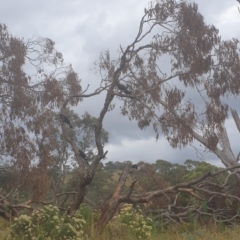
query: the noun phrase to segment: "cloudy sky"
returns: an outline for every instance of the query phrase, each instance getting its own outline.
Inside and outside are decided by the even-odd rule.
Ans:
[[[56,47],[63,55],[66,62],[72,64],[74,69],[82,80],[83,88],[90,84],[92,90],[99,82],[99,76],[95,75],[93,69],[94,63],[99,57],[100,52],[104,50],[109,49],[112,56],[117,56],[120,45],[126,47],[135,37],[144,8],[148,6],[148,0],[92,0],[88,1],[84,0],[43,0],[39,1],[19,0],[0,0],[0,21],[8,26],[9,30],[12,34],[20,37],[29,38],[33,36],[49,37],[56,42]],[[117,161],[131,160],[134,162],[141,160],[148,162],[153,162],[157,159],[164,159],[169,161],[182,163],[186,158],[199,159],[193,147],[189,147],[182,149],[172,149],[162,135],[156,142],[154,132],[150,129],[141,132],[137,127],[135,122],[129,122],[128,119],[121,116],[117,107],[113,112],[109,113],[104,121],[104,128],[110,132],[110,140],[105,150],[110,150],[106,160]],[[240,39],[240,14],[238,10],[239,3],[235,0],[196,0],[200,11],[205,18],[206,22],[214,25],[219,29],[223,39],[236,38]],[[86,111],[97,117],[105,96],[101,95],[93,99],[87,99],[75,110],[81,115]],[[226,124],[235,154],[239,151],[237,146],[240,139],[236,140],[237,130],[234,125],[232,119],[228,119]],[[205,160],[217,165],[221,165],[219,160],[212,154],[204,155]]]

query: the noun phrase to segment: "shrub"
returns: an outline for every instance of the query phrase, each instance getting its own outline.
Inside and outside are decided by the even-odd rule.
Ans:
[[[135,210],[131,204],[125,204],[118,215],[114,217],[110,224],[113,224],[117,222],[117,224],[118,224],[130,234],[136,238],[139,239],[148,239],[151,235],[152,226],[151,225],[152,221],[150,218],[146,218],[143,216],[141,211],[139,207],[138,206]]]
[[[86,222],[85,221],[79,211],[77,211],[73,218],[67,217],[65,218],[61,217],[59,210],[57,207],[50,205],[46,206],[39,210],[34,210],[31,216],[23,215],[18,218],[14,218],[14,223],[10,227],[10,239],[15,240],[22,240],[20,239],[29,240],[41,240],[45,239],[52,240],[62,240],[66,239],[73,240],[81,240],[85,234],[83,229]]]

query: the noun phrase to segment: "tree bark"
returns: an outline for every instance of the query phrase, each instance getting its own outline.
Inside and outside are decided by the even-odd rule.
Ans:
[[[240,132],[240,119],[236,110],[231,109],[231,113],[233,117],[234,120],[239,132]]]
[[[119,206],[122,201],[121,195],[123,191],[127,177],[129,176],[129,172],[131,164],[129,162],[121,174],[114,192],[110,199],[108,199],[103,208],[100,216],[98,221],[95,225],[95,229],[99,232],[103,231],[102,230],[111,219],[112,219],[116,212]]]
[[[74,203],[71,206],[68,210],[67,213],[67,215],[72,216],[70,217],[74,216],[75,212],[79,209],[79,207],[81,204],[84,198],[86,191],[86,185],[84,184],[80,184],[80,185],[77,192]]]

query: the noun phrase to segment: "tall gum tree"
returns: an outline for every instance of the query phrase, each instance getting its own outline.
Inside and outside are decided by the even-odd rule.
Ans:
[[[122,114],[138,121],[138,126],[142,129],[152,125],[158,137],[160,130],[163,134],[173,148],[181,148],[191,144],[195,140],[217,156],[227,168],[237,164],[238,160],[231,147],[225,125],[226,120],[231,112],[239,130],[239,118],[237,112],[227,102],[228,97],[238,97],[240,89],[240,72],[239,43],[238,39],[222,40],[217,29],[213,26],[204,22],[203,16],[199,13],[197,4],[184,1],[165,0],[149,2],[149,7],[145,10],[135,39],[124,51],[121,47],[122,57],[115,60],[111,60],[108,52],[101,57],[100,69],[106,77],[105,82],[115,85],[116,69],[122,68],[118,74],[118,80],[126,85],[131,94],[111,93],[124,101],[121,110]],[[190,99],[189,94],[198,96],[198,101]]]

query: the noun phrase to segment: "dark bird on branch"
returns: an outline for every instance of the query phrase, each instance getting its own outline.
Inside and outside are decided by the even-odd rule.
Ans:
[[[131,94],[131,92],[127,90],[126,86],[125,86],[122,84],[118,82],[116,83],[118,84],[116,84],[118,88],[120,91],[125,93],[126,94]]]
[[[159,119],[160,122],[164,120],[166,120],[166,119],[163,114]]]
[[[83,151],[79,149],[79,153],[80,157],[87,161],[87,156]]]
[[[141,163],[137,164],[132,164],[131,166],[132,170],[135,169],[134,171],[135,171],[142,172],[140,171],[146,172],[145,168],[145,164]],[[134,172],[130,170],[130,173]]]
[[[138,164],[133,164],[131,167],[135,169],[139,168],[138,167]]]
[[[59,114],[62,121],[66,123],[71,127],[69,128],[73,128],[73,127],[70,122],[70,121],[67,116],[63,115],[64,114]]]

